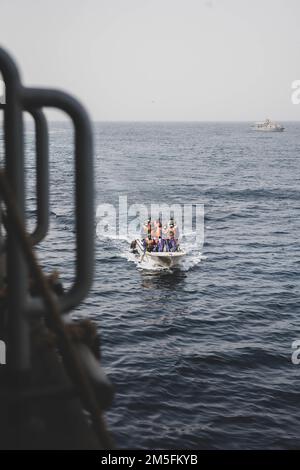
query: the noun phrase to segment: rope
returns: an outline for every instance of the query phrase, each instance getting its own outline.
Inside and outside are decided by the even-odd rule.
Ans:
[[[93,388],[78,357],[74,346],[66,331],[64,323],[61,317],[60,310],[57,301],[50,288],[33,250],[31,241],[26,231],[17,206],[14,197],[13,193],[6,179],[5,172],[0,169],[0,190],[7,209],[9,219],[13,227],[30,270],[36,282],[45,305],[46,311],[46,319],[49,326],[54,331],[57,336],[59,347],[66,370],[70,372],[70,374],[77,385],[80,397],[84,406],[90,413],[94,430],[100,442],[101,447],[109,449],[113,449],[113,444],[101,412],[99,408]]]

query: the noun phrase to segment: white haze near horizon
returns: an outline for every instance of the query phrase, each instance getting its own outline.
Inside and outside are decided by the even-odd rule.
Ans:
[[[11,52],[19,65],[26,85],[53,87],[66,90],[79,98],[89,111],[93,120],[114,121],[234,121],[263,119],[267,116],[277,120],[300,120],[300,105],[292,105],[291,98],[293,81],[300,78],[300,0],[50,0],[1,0],[1,46]]]

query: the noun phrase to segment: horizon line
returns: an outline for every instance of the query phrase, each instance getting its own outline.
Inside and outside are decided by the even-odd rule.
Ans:
[[[258,120],[112,120],[94,119],[90,118],[91,122],[100,123],[241,123],[258,122]],[[56,123],[73,122],[68,119],[48,119],[48,123]],[[296,123],[300,122],[300,119],[296,120],[287,119],[285,120],[278,120],[281,122],[287,122]]]

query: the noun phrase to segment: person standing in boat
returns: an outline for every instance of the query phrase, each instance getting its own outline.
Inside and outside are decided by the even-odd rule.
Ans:
[[[142,240],[143,246],[145,251],[149,251],[150,245],[151,245],[152,235],[151,237],[152,228],[151,217],[149,217],[147,221],[144,224],[142,230]]]
[[[178,246],[179,240],[179,229],[177,224],[175,220],[174,223],[174,237],[176,242],[176,246]]]
[[[151,232],[151,237],[154,239],[156,239],[157,235],[157,226],[158,222],[156,219],[153,223],[153,226]]]
[[[177,225],[174,223],[174,219],[172,218],[171,218],[169,223],[168,232],[168,241],[169,251],[176,251],[178,242],[179,233]]]
[[[162,229],[163,248],[163,251],[169,251],[169,239],[168,226],[166,225],[164,225]]]
[[[164,248],[164,241],[162,237],[162,224],[160,219],[158,220],[156,220],[154,225],[153,236],[156,243],[156,245],[157,251],[162,252]]]
[[[156,241],[154,237],[152,235],[153,231],[152,227],[151,218],[148,219],[147,228],[148,235],[147,242],[147,250],[150,252],[155,251],[156,247]]]
[[[147,237],[151,239],[151,235],[152,227],[151,218],[150,216],[144,224],[142,230],[142,238],[147,238]]]

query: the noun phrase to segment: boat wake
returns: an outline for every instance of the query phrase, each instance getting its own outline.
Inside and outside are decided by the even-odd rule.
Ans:
[[[174,267],[159,266],[149,258],[141,260],[139,256],[130,251],[130,244],[132,240],[125,238],[107,238],[107,242],[110,246],[110,250],[113,250],[114,255],[125,259],[130,262],[135,264],[138,269],[149,271],[154,271],[158,272],[163,271],[167,271],[171,272],[180,270],[185,272],[191,270],[201,263],[206,257],[202,255],[201,251],[199,250],[199,246],[196,245],[195,234],[193,233],[184,236],[180,243],[181,248],[187,254],[178,266]]]

